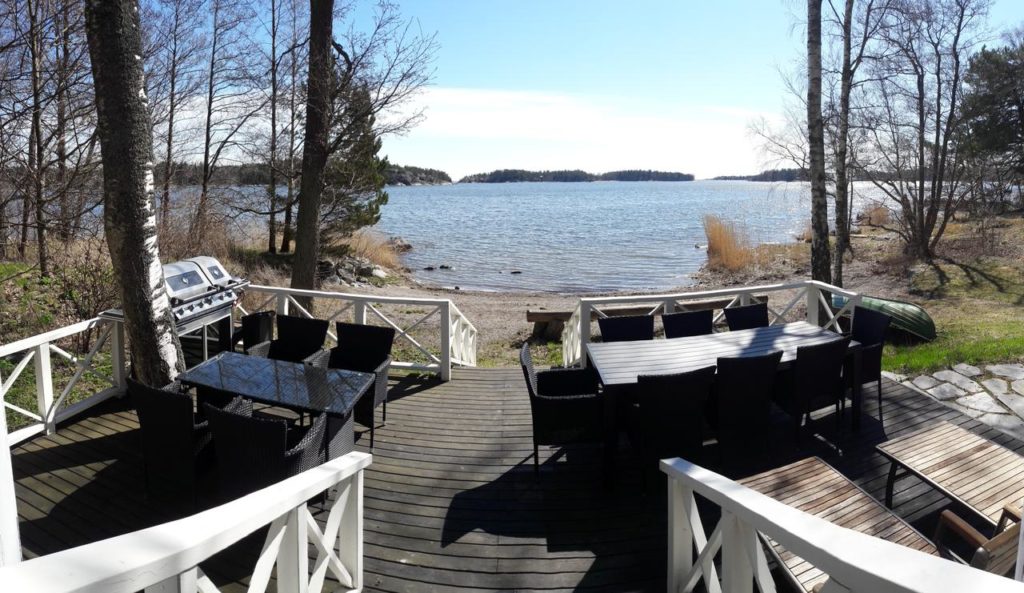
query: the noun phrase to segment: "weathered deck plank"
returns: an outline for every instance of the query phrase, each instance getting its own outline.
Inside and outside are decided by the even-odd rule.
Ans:
[[[644,495],[640,475],[630,463],[628,447],[623,447],[614,493],[603,489],[600,450],[584,446],[559,453],[542,447],[542,478],[533,479],[529,405],[519,369],[461,369],[450,383],[393,381],[387,426],[378,426],[373,462],[365,477],[366,582],[368,590],[413,593],[420,591],[566,590],[613,591],[665,589],[665,499],[661,485]],[[55,435],[38,437],[12,450],[25,556],[44,554],[165,521],[187,510],[145,497],[136,419],[124,400],[114,400],[61,427]],[[805,439],[801,449],[793,442],[791,425],[781,415],[774,421],[777,434],[774,464],[780,466],[810,455],[818,455],[879,500],[883,496],[888,463],[873,450],[876,444],[944,419],[1019,451],[1024,445],[897,384],[885,384],[885,426],[878,424],[875,398],[866,396],[862,431],[840,435],[841,453],[832,446],[834,421],[824,417],[817,425],[825,439]],[[926,535],[931,533],[937,512],[951,503],[913,478],[897,483],[895,511]],[[258,536],[219,555],[204,567],[217,583],[243,583],[260,544]]]

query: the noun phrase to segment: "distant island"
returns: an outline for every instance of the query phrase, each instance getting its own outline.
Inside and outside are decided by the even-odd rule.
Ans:
[[[807,170],[792,168],[790,169],[776,169],[766,170],[754,175],[740,176],[720,176],[712,178],[715,180],[731,180],[754,181],[781,182],[808,181]]]
[[[647,170],[630,170],[614,171],[601,174],[594,174],[579,170],[537,171],[531,171],[515,169],[505,169],[470,175],[461,179],[458,183],[497,183],[520,182],[581,182],[604,181],[694,181],[694,175],[684,173]]]
[[[386,185],[400,185],[404,186],[419,185],[432,185],[449,184],[453,182],[450,177],[446,172],[434,169],[424,168],[412,166],[405,166],[393,164],[389,164],[384,172],[385,182]]]

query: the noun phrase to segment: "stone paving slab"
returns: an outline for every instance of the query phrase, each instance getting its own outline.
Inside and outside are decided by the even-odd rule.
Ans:
[[[976,393],[984,391],[983,387],[975,381],[953,370],[945,370],[934,373],[932,376],[938,380],[950,383],[970,393]]]
[[[951,400],[968,394],[965,391],[949,383],[942,383],[926,391],[939,400]]]
[[[1020,380],[1024,379],[1024,365],[1020,364],[1002,364],[998,365],[989,365],[985,367],[986,371],[994,375],[1013,380]]]
[[[996,396],[998,400],[1015,414],[1020,417],[1024,418],[1024,396],[1011,393],[1005,393],[1003,394],[997,394]]]
[[[977,418],[979,421],[1009,433],[1019,439],[1024,440],[1024,420],[1012,414],[983,414]]]
[[[912,382],[917,388],[924,390],[928,390],[940,384],[941,382],[934,378],[928,375],[921,375],[921,376],[914,378]]]
[[[953,366],[953,370],[965,376],[970,377],[976,377],[982,375],[982,371],[978,367],[963,363],[961,363]]]
[[[958,398],[956,402],[963,406],[987,413],[998,414],[1006,414],[1007,410],[988,393],[975,393]]]
[[[984,388],[990,393],[994,395],[997,395],[1009,393],[1009,386],[1006,380],[998,378],[989,378],[991,379],[986,379],[981,382]]]
[[[966,415],[999,429],[1024,441],[1024,364],[1013,363],[986,365],[983,370],[975,366],[961,363],[952,368],[912,378],[901,383],[925,393]]]

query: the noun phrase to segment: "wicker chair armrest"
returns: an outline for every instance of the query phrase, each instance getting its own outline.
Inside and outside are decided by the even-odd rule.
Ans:
[[[271,345],[271,341],[265,341],[252,346],[246,352],[247,355],[266,358],[269,354],[269,350]]]
[[[944,510],[940,516],[933,541],[937,544],[941,546],[946,539],[947,533],[952,533],[970,545],[973,550],[979,548],[990,540],[983,535],[960,517],[948,510]]]
[[[321,349],[302,360],[305,364],[320,368],[327,368],[330,356],[330,350],[325,349]]]
[[[388,356],[374,371],[375,374],[374,393],[375,406],[386,401],[388,393],[388,374],[389,368],[392,362],[392,357]]]
[[[566,402],[577,401],[596,400],[602,397],[598,394],[594,393],[588,394],[579,394],[553,395],[536,396],[535,399],[544,402]]]
[[[311,425],[301,440],[285,452],[285,464],[290,468],[294,468],[297,470],[289,473],[296,473],[310,469],[323,462],[323,444],[327,418],[326,413],[315,417]]]
[[[598,389],[597,377],[591,369],[553,369],[537,372],[537,387],[538,395],[549,397],[596,394]]]

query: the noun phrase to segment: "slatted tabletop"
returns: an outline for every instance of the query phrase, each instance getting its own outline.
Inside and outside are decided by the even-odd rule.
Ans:
[[[637,375],[681,373],[716,364],[718,357],[758,356],[781,350],[783,354],[781,365],[794,361],[798,347],[821,344],[837,339],[837,333],[806,322],[796,322],[747,330],[722,332],[693,337],[624,342],[586,343],[587,352],[605,387],[637,383]],[[859,346],[858,342],[851,342],[851,347]]]
[[[937,554],[935,547],[917,531],[832,467],[817,457],[812,457],[744,479],[741,483],[769,497],[840,526],[877,537],[931,554]],[[815,585],[827,579],[827,575],[773,541],[771,545],[798,585],[810,592]]]
[[[891,440],[877,446],[877,450],[893,463],[889,478],[891,487],[897,468],[901,467],[963,505],[994,525],[998,520],[1005,503],[1019,503],[1024,497],[1024,456],[949,422],[941,422],[911,434]]]

